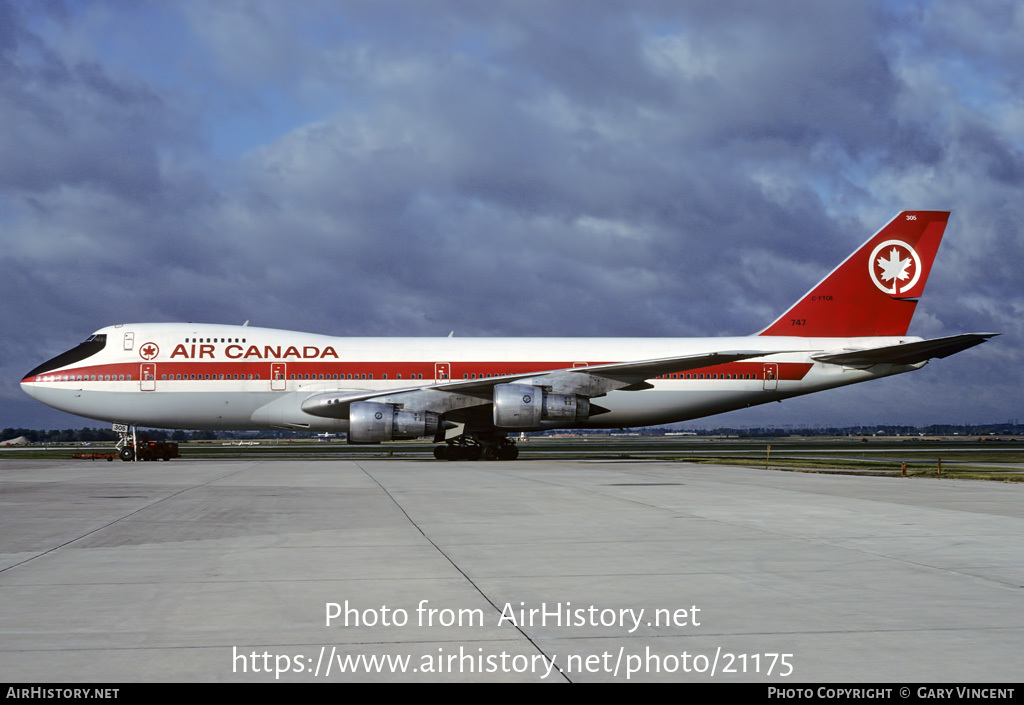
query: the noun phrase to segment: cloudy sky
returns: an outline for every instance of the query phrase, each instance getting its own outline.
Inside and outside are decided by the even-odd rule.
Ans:
[[[240,323],[341,335],[739,336],[760,330],[900,209],[940,209],[954,212],[910,333],[930,337],[973,331],[1001,332],[998,339],[909,375],[711,419],[713,425],[983,422],[1024,418],[1024,341],[1024,6],[1016,2],[710,2],[468,1],[282,2],[275,0],[41,2],[0,0],[0,237],[1,249],[0,426],[79,427],[96,423],[52,411],[23,395],[17,383],[27,371],[109,323],[180,320]]]

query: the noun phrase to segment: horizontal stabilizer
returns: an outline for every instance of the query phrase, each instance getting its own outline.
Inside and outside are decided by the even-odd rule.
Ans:
[[[904,364],[914,364],[934,358],[944,358],[982,343],[999,334],[993,333],[974,333],[904,344],[837,353],[824,353],[811,356],[817,361],[843,365]]]

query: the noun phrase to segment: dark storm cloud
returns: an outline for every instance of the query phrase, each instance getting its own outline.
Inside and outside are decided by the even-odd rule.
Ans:
[[[0,152],[6,156],[0,163],[0,188],[40,193],[61,185],[91,185],[132,201],[157,193],[161,187],[153,132],[167,129],[160,122],[167,119],[166,109],[152,92],[141,86],[118,86],[95,64],[70,65],[35,37],[22,30],[4,45],[5,70],[0,73],[0,112],[4,117],[4,128],[0,135]]]
[[[355,335],[582,335],[744,335],[763,328],[901,208],[950,208],[955,211],[914,328],[930,336],[991,329],[1012,334],[967,355],[992,362],[1020,359],[1022,234],[1019,196],[1024,119],[1014,101],[1020,45],[978,11],[912,4],[704,3],[207,3],[172,5],[0,5],[0,202],[6,251],[22,275],[0,282],[0,294],[21,304],[4,314],[19,336],[3,343],[4,398],[18,403],[17,376],[104,325],[123,320],[222,321]],[[945,384],[949,400],[967,400],[992,378],[956,357],[893,385],[909,417],[921,411]],[[830,400],[794,406],[807,420],[836,412]],[[871,418],[873,389],[844,396]],[[993,408],[1007,414],[1016,401],[997,394]],[[974,405],[969,421],[985,417],[987,406]]]

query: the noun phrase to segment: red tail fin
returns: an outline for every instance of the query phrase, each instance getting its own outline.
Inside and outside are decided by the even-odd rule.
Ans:
[[[905,211],[900,213],[759,335],[787,335],[818,337],[898,336],[906,334],[919,297],[922,293],[949,216],[947,211]]]

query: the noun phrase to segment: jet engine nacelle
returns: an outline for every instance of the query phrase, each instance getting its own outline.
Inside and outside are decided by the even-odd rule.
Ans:
[[[366,401],[352,403],[349,408],[349,428],[347,442],[355,444],[376,443],[392,440],[411,439],[434,434],[438,427],[438,417],[437,413],[399,409],[393,404]]]
[[[567,424],[587,419],[590,414],[590,399],[574,394],[554,394],[534,385],[514,384],[503,384],[493,387],[493,420],[496,427],[512,429],[535,429],[550,425]]]

